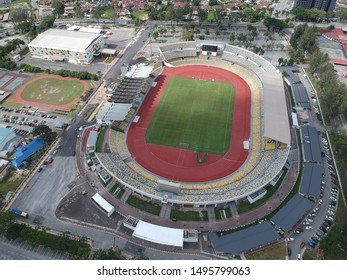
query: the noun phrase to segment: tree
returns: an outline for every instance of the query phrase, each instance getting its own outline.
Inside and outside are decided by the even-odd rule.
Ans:
[[[34,136],[38,136],[41,135],[45,133],[49,133],[51,132],[51,128],[50,130],[49,126],[45,125],[37,125],[32,131],[32,133],[30,133]]]
[[[114,24],[116,24],[116,20],[117,20],[119,16],[118,13],[115,8],[112,8],[109,12],[110,19],[112,19]]]
[[[29,13],[28,9],[21,7],[19,8],[17,8],[11,9],[9,13],[10,13],[9,17],[10,17],[14,25],[16,26],[21,23],[29,21]]]
[[[185,41],[194,41],[194,34],[186,30],[183,30],[181,34],[181,39]]]
[[[218,1],[216,0],[209,0],[209,6],[214,6],[218,4]]]
[[[41,21],[40,26],[38,28],[38,32],[40,33],[48,29],[53,27],[55,19],[56,19],[55,16],[51,15],[44,17]]]
[[[157,32],[156,30],[152,32],[152,38],[156,41],[159,36],[158,30]]]
[[[84,13],[82,9],[81,4],[78,2],[76,2],[74,6],[75,17],[79,19],[80,21],[81,23],[81,21],[84,17]]]
[[[270,31],[280,31],[286,28],[287,28],[287,23],[285,21],[274,18],[268,17],[263,20],[264,24],[268,29]]]
[[[116,248],[116,249],[111,248],[106,250],[100,249],[94,252],[94,253],[92,258],[95,260],[119,260],[123,259],[122,256],[122,251],[120,248]]]
[[[208,16],[208,14],[206,10],[199,8],[198,11],[198,15],[200,22],[202,22],[206,20]]]
[[[307,10],[303,8],[298,6],[299,7],[294,7],[291,12],[294,16],[296,19],[301,20],[305,20],[307,17]]]
[[[59,15],[60,15],[64,14],[64,10],[65,6],[63,2],[56,0],[54,1],[53,2],[51,6],[54,10],[54,14]]]
[[[92,12],[92,17],[96,19],[98,22],[98,24],[103,13],[101,8],[99,7],[101,6],[97,6]]]

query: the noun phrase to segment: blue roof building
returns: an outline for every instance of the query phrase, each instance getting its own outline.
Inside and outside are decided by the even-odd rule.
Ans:
[[[12,160],[12,165],[16,168],[20,168],[25,164],[27,159],[32,155],[42,148],[44,146],[44,142],[42,138],[39,137],[34,140],[25,146],[18,147],[14,155],[16,159]]]

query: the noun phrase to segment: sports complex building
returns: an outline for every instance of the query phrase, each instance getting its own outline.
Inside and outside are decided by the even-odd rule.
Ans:
[[[104,40],[103,35],[94,33],[55,29],[50,29],[42,33],[41,33],[33,40],[28,44],[29,50],[32,56],[38,58],[53,61],[63,61],[78,64],[88,64],[92,62],[95,55],[99,54],[104,45]]]
[[[281,73],[267,60],[245,49],[219,42],[181,42],[160,47],[161,58],[156,65],[152,73],[155,77],[147,93],[142,96],[142,104],[126,119],[127,125],[124,132],[110,130],[109,139],[111,153],[96,153],[97,157],[105,170],[124,186],[136,193],[155,201],[175,205],[192,205],[196,206],[217,205],[241,199],[260,191],[278,176],[286,164],[291,144],[291,136],[286,98]],[[230,142],[226,143],[226,151],[216,152],[211,148],[213,143],[198,146],[184,141],[184,137],[174,146],[148,141],[149,137],[145,134],[153,126],[151,122],[161,105],[163,93],[176,78],[185,79],[191,82],[197,81],[210,87],[211,94],[217,94],[215,89],[225,85],[232,87],[235,92],[232,120]],[[204,118],[208,111],[223,112],[227,103],[218,107],[212,107],[207,110],[199,112],[194,118]],[[160,129],[163,134],[172,130],[172,126]],[[219,128],[216,121],[216,133],[225,128]],[[181,94],[186,91],[182,87]],[[226,118],[230,117],[227,113]]]

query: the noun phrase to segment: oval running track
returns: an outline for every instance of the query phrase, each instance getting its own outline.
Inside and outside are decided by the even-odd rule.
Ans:
[[[217,67],[197,65],[189,65],[191,66],[171,67],[166,67],[162,73],[154,80],[157,84],[150,89],[137,115],[140,117],[137,123],[133,122],[129,128],[127,135],[127,145],[133,159],[144,168],[160,177],[173,181],[190,183],[205,182],[217,180],[227,176],[240,168],[247,158],[249,153],[243,146],[244,140],[249,140],[250,134],[250,124],[251,92],[247,82],[239,76],[231,72]],[[228,82],[234,85],[236,90],[231,143],[229,150],[224,156],[220,156],[209,154],[204,164],[197,163],[194,151],[146,143],[145,138],[146,130],[155,111],[165,88],[169,80],[174,76],[206,80],[211,80],[223,82]]]

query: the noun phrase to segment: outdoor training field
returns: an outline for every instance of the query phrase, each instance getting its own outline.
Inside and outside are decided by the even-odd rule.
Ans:
[[[50,109],[57,109],[66,111],[70,111],[71,107],[75,105],[89,88],[88,82],[76,78],[64,77],[53,75],[36,75],[28,81],[20,86],[17,91],[8,98],[7,102],[15,103],[23,105],[29,105],[35,107]]]
[[[195,150],[197,144],[200,152],[207,148],[208,153],[223,156],[230,149],[230,143],[232,127],[235,98],[235,88],[231,83],[178,77],[172,77],[168,83],[147,129],[146,136],[146,142],[148,143],[184,149]]]
[[[74,80],[70,80],[53,78],[47,78],[43,79],[40,79],[33,82],[26,86],[26,87],[21,93],[21,97],[26,101],[36,102],[41,103],[53,105],[61,105],[66,104],[71,102],[77,98],[83,93],[84,89],[84,85],[78,81]]]

